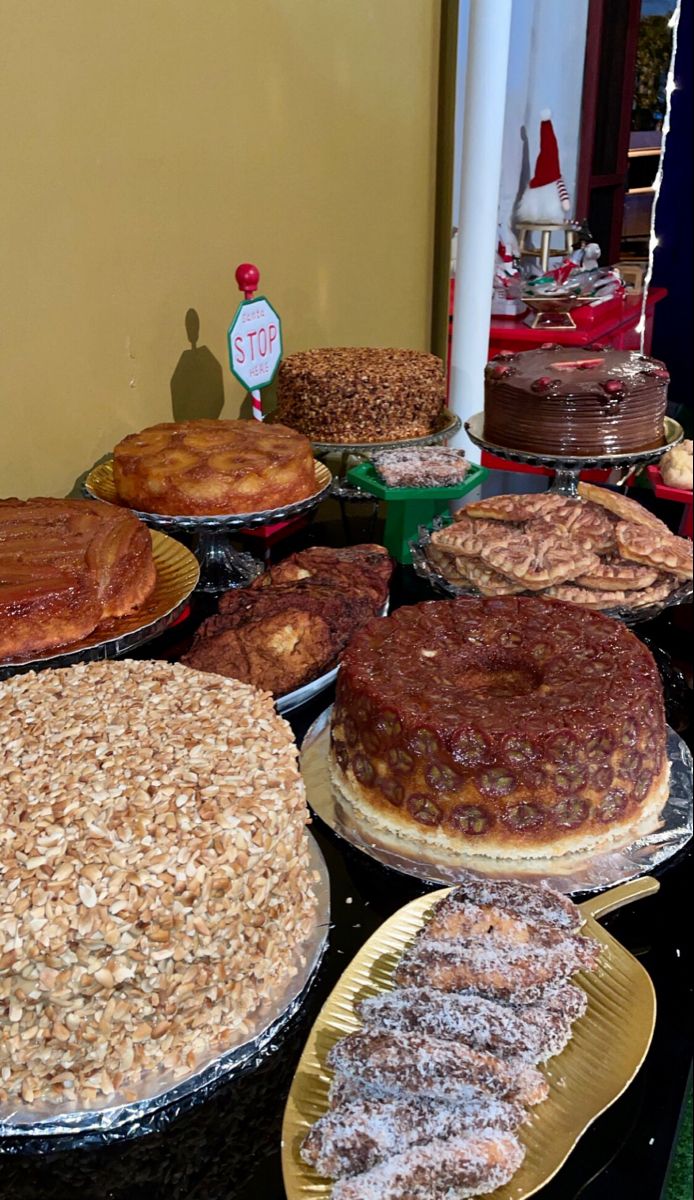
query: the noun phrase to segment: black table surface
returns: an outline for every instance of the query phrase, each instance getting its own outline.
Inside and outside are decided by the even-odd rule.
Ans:
[[[341,841],[316,818],[311,826],[329,868],[331,892],[331,928],[326,956],[301,1008],[273,1041],[259,1065],[220,1088],[209,1100],[186,1111],[164,1130],[136,1140],[87,1149],[60,1149],[41,1157],[17,1151],[0,1159],[0,1200],[285,1200],[280,1161],[280,1135],[283,1110],[295,1067],[310,1028],[323,1002],[362,943],[399,907],[430,889],[423,882],[391,872]],[[621,1098],[588,1129],[557,1176],[537,1194],[539,1200],[655,1200],[663,1198],[691,1067],[691,969],[689,935],[691,847],[655,872],[661,884],[658,894],[607,916],[604,923],[611,933],[641,961],[653,980],[659,1005],[654,1036],[645,1064]],[[679,671],[688,616],[681,610],[673,610],[636,630],[654,650],[664,680],[669,722],[689,740],[689,688]],[[339,544],[377,539],[362,506],[355,505],[356,518],[339,520],[334,504],[328,503],[310,529],[273,551],[276,559],[307,543]],[[184,624],[138,652],[137,657],[175,657],[197,623],[214,605],[203,597]],[[393,606],[433,598],[430,589],[408,568],[396,569],[391,600]],[[298,740],[333,698],[329,690],[288,716]]]

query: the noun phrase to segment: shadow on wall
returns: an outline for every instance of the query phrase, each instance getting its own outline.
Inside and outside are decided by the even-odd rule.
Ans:
[[[195,309],[191,308],[185,314],[185,329],[191,347],[182,353],[170,381],[173,420],[178,421],[197,419],[216,419],[220,416],[224,403],[224,386],[222,366],[206,345],[198,346],[200,327],[199,317]]]

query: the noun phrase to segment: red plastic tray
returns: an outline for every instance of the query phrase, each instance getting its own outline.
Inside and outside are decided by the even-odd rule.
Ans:
[[[689,489],[678,488],[668,485],[663,481],[660,469],[657,465],[651,465],[647,467],[647,472],[655,494],[659,498],[692,505],[693,500],[693,492]]]

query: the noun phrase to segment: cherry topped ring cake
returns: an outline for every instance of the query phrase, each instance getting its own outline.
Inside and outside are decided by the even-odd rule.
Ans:
[[[490,443],[530,453],[584,457],[632,453],[665,446],[664,424],[669,376],[663,363],[636,352],[598,347],[584,348],[566,347],[549,343],[518,354],[502,350],[485,368],[484,436]]]
[[[662,687],[652,653],[620,622],[564,602],[533,597],[505,597],[432,602],[401,608],[388,618],[372,622],[354,637],[342,660],[331,730],[330,771],[334,782],[359,815],[378,827],[430,848],[513,860],[551,857],[626,843],[656,827],[668,794],[669,772]]]

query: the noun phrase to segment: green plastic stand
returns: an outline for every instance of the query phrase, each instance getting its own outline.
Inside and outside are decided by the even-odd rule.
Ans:
[[[412,561],[409,542],[416,535],[420,525],[430,525],[435,517],[447,512],[451,500],[460,498],[476,488],[488,474],[488,469],[473,464],[463,482],[447,487],[399,488],[388,488],[379,477],[372,463],[366,462],[351,468],[347,473],[348,482],[366,492],[386,501],[387,506],[384,536],[384,545],[395,560],[406,565]]]

